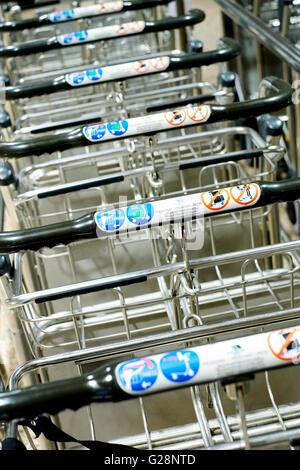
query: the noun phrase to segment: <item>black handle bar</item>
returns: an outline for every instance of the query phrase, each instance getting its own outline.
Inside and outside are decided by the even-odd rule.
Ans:
[[[204,20],[205,16],[204,12],[198,9],[190,10],[188,14],[180,17],[167,17],[163,19],[155,21],[138,21],[111,26],[106,26],[89,30],[65,34],[57,36],[53,36],[47,39],[36,40],[2,47],[0,47],[0,57],[12,57],[21,56],[49,51],[66,47],[98,42],[104,40],[117,39],[126,36],[130,36],[175,29],[196,25]]]
[[[295,361],[289,360],[285,361],[270,353],[270,347],[268,343],[272,334],[284,340],[289,334],[295,334],[299,328],[295,327],[238,338],[242,353],[238,355],[232,354],[233,340],[225,340],[207,345],[197,346],[122,361],[118,360],[111,360],[104,363],[94,371],[81,376],[0,393],[0,421],[5,422],[19,420],[21,425],[23,419],[31,420],[45,413],[53,415],[66,409],[77,410],[84,406],[94,403],[117,402],[161,392],[174,390],[198,384],[206,384],[218,380],[225,384],[234,383],[240,377],[279,367],[292,366]],[[260,355],[266,356],[265,361],[252,361],[255,350]],[[216,363],[220,364],[225,353],[227,368],[216,367]],[[248,358],[252,358],[251,366]]]
[[[37,7],[42,7],[55,5],[60,3],[60,1],[58,0],[46,0],[39,2],[34,1],[36,0],[21,0],[13,2],[8,2],[5,0],[0,0],[0,4],[5,3],[15,3],[19,5],[21,9],[21,10],[25,10],[30,9]]]
[[[188,108],[167,113],[153,114],[131,119],[74,129],[70,132],[52,136],[44,136],[32,139],[9,142],[0,142],[0,154],[2,158],[19,158],[25,156],[39,155],[88,145],[142,135],[153,134],[178,128],[182,128],[217,122],[224,120],[229,120],[275,112],[291,104],[293,92],[291,86],[282,80],[274,77],[268,77],[263,81],[274,90],[275,95],[252,100],[222,105],[206,105],[196,108]]]
[[[242,185],[224,190],[219,190],[202,193],[205,197],[201,199],[204,212],[205,217],[215,215],[261,207],[273,203],[294,201],[300,198],[300,178],[297,178],[275,182],[263,182],[251,183],[247,185]],[[0,254],[8,254],[24,250],[38,250],[44,247],[53,247],[59,244],[67,245],[72,242],[87,239],[95,239],[99,234],[99,226],[96,221],[98,216],[107,211],[91,213],[74,220],[38,227],[16,231],[0,233]],[[144,221],[139,225],[138,229],[150,227],[149,222]],[[213,201],[217,201],[220,205],[218,209],[212,207]],[[99,235],[109,236],[112,231],[106,230]],[[140,208],[140,205],[130,206],[131,212],[136,207]],[[113,234],[119,233],[119,229],[114,229]],[[136,229],[136,225],[132,225],[132,229]],[[208,206],[206,201],[211,201]],[[172,207],[170,207],[170,214],[172,211]],[[116,218],[118,223],[120,218]]]
[[[147,8],[152,8],[170,3],[173,0],[125,0],[114,2],[115,6],[111,8],[112,2],[96,3],[87,7],[81,7],[69,10],[58,11],[53,13],[45,14],[37,17],[21,20],[0,22],[0,32],[8,32],[33,28],[49,25],[54,25],[58,23],[74,21],[80,19],[88,18],[98,16],[104,16],[109,15]]]
[[[57,76],[52,79],[39,82],[38,81],[24,85],[10,86],[5,88],[6,100],[12,100],[20,98],[26,98],[68,90],[78,87],[85,86],[93,86],[97,84],[130,79],[158,73],[187,69],[195,67],[205,66],[216,63],[228,61],[240,55],[241,49],[238,43],[232,39],[228,38],[222,38],[219,49],[200,53],[188,54],[181,56],[165,55],[139,61],[113,65],[100,68],[83,71],[74,72],[66,75]],[[137,67],[140,63],[140,68]],[[160,66],[155,65],[160,63]]]

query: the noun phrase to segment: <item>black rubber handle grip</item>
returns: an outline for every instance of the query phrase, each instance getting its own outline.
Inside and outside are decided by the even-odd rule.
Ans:
[[[114,376],[114,366],[111,364],[101,367],[94,373],[87,374],[82,376],[38,385],[26,388],[9,391],[0,393],[1,406],[0,409],[0,421],[7,422],[14,420],[33,419],[44,413],[54,415],[66,409],[77,410],[86,405],[96,402],[113,402],[131,398],[131,396],[122,391],[117,382]]]
[[[0,253],[11,253],[21,251],[25,249],[32,250],[37,250],[43,247],[53,247],[59,244],[67,244],[73,241],[92,238],[96,238],[96,225],[94,219],[93,214],[88,214],[72,221],[62,222],[49,225],[16,231],[0,233]]]
[[[169,59],[169,66],[161,72],[182,70],[209,65],[215,63],[228,61],[238,56],[241,51],[239,44],[235,41],[229,38],[223,38],[220,42],[220,47],[216,50],[199,53],[189,54],[178,56],[166,55]],[[12,100],[20,98],[28,98],[45,94],[49,94],[66,90],[75,89],[68,82],[65,75],[61,75],[49,80],[39,81],[23,85],[11,86],[5,88],[5,96],[7,100]],[[139,77],[144,75],[138,74],[131,77],[126,77],[120,73],[115,79],[101,78],[101,82],[95,82],[91,81],[83,86],[94,86],[95,84],[104,83]],[[150,70],[147,75],[159,72]],[[105,67],[101,69],[105,77]],[[118,64],[114,65],[117,69]]]
[[[262,114],[275,112],[288,106],[292,103],[293,89],[289,84],[280,79],[273,77],[269,77],[263,80],[273,88],[274,95],[262,98],[246,101],[221,105],[209,105],[210,115],[205,122],[207,124],[217,122],[224,120],[234,120],[240,118],[253,116],[254,117]],[[9,142],[0,142],[0,155],[4,158],[17,158],[25,156],[39,155],[88,145],[93,145],[102,141],[90,141],[85,137],[83,128],[78,128],[67,133],[63,133],[55,136],[45,136],[32,139]],[[129,137],[134,137],[140,135],[147,135],[147,130],[139,131],[134,129]],[[118,140],[126,138],[126,133],[121,136],[111,135],[104,141],[113,140]],[[189,122],[187,125],[184,121],[180,128],[200,125],[199,122]],[[162,128],[158,128],[157,131],[150,131],[153,134],[160,132]],[[173,129],[173,127],[169,127],[163,130],[168,131]],[[129,129],[131,120],[126,121]]]
[[[7,32],[16,31],[33,28],[39,27],[45,25],[51,25],[55,26],[57,23],[50,20],[48,13],[37,17],[21,20],[0,22],[0,32]],[[92,16],[105,16],[115,14],[122,12],[137,10],[147,8],[152,8],[170,3],[171,0],[123,0],[123,7],[119,10],[115,10],[109,11],[105,13],[96,13],[96,11],[93,15],[85,13],[80,16],[80,19],[88,18]],[[75,21],[79,18],[75,17],[71,17],[63,16],[63,19],[60,19],[59,23],[64,22],[68,22]]]
[[[89,38],[88,34],[82,42],[68,45],[61,44],[57,35],[49,38],[0,47],[0,57],[6,58],[34,54],[67,47],[78,46],[93,42],[94,43],[100,41],[120,38],[121,37],[117,32],[114,36],[102,37],[98,39],[94,37]],[[167,17],[161,20],[153,21],[145,21],[145,25],[143,29],[139,31],[130,31],[126,33],[126,37],[130,37],[130,36],[176,29],[194,25],[203,21],[205,16],[204,12],[195,9],[190,11],[188,14],[180,17]]]

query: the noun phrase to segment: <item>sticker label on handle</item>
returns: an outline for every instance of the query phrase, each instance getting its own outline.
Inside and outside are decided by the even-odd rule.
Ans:
[[[137,34],[143,31],[145,27],[145,21],[139,21],[137,22],[125,23],[121,25],[108,26],[77,32],[73,32],[57,36],[57,39],[60,44],[64,46],[76,45],[85,42],[90,42],[108,39],[117,37],[123,34],[123,36]]]
[[[65,78],[68,84],[73,87],[88,85],[102,81],[103,82],[114,80],[120,80],[132,77],[162,72],[167,69],[170,63],[170,58],[166,56],[153,59],[149,59],[111,66],[83,71],[75,72],[65,75]],[[161,63],[158,69],[157,63]]]
[[[121,135],[128,137],[153,132],[158,132],[172,128],[178,128],[181,126],[190,126],[198,124],[189,117],[189,113],[192,115],[197,108],[192,107],[176,111],[173,111],[129,119],[128,121],[121,121],[121,125],[127,130]],[[83,128],[83,132],[85,136],[89,141],[94,142],[97,140],[111,140],[115,137],[119,137],[119,134],[112,134],[109,129],[112,125],[116,126],[119,121],[111,123],[101,124],[101,128],[105,127],[108,131],[102,135],[97,139],[91,137],[91,129],[92,127],[94,132],[96,126],[88,126]],[[203,124],[208,120],[211,114],[211,110],[210,106],[204,105],[200,108],[203,108],[202,112],[206,116],[202,121]]]
[[[118,12],[123,9],[123,0],[119,0],[117,1],[108,2],[97,5],[93,5],[66,10],[53,12],[48,14],[48,18],[51,22],[56,23],[62,22],[84,18],[112,13]]]
[[[236,188],[227,188],[219,190],[210,191],[173,198],[168,199],[164,199],[150,203],[138,204],[117,209],[95,212],[95,221],[99,230],[98,237],[105,237],[114,234],[128,233],[137,230],[149,228],[178,222],[182,223],[201,218],[206,215],[212,215],[218,211],[240,210],[241,206],[232,198],[231,193]],[[251,183],[251,189],[257,193],[257,198],[248,206],[255,204],[259,198],[261,191],[259,185],[255,183]]]
[[[257,199],[259,195],[258,192],[257,186],[256,186],[252,184],[249,184],[245,185],[240,185],[235,187],[231,189],[231,195],[234,201],[238,204],[242,206],[245,205],[253,204]]]
[[[300,328],[291,328],[280,331],[277,331],[270,334],[268,338],[268,344],[271,351],[279,360],[284,361],[292,361],[300,358]]]
[[[170,390],[187,385],[206,383],[226,378],[273,368],[285,365],[284,359],[292,362],[292,358],[299,357],[300,349],[300,326],[270,333],[264,333],[181,350],[173,351],[123,362],[117,365],[114,372],[117,382],[123,391],[131,395],[141,395],[166,390]]]
[[[123,389],[129,393],[132,392],[144,392],[151,388],[155,383],[157,379],[158,375],[158,367],[156,363],[151,359],[145,358],[134,360],[122,364],[119,368],[118,372],[118,376]]]

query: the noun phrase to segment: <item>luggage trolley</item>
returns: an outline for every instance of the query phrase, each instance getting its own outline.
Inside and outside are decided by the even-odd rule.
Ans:
[[[216,50],[207,52],[158,55],[144,60],[127,62],[100,68],[95,68],[57,76],[53,78],[23,85],[9,86],[4,89],[6,97],[9,101],[12,132],[7,128],[6,138],[12,139],[24,134],[35,134],[54,131],[84,123],[97,122],[101,119],[116,120],[145,113],[155,100],[157,106],[164,106],[169,103],[180,101],[184,98],[196,102],[198,96],[199,101],[210,101],[219,98],[226,99],[226,88],[218,89],[217,85],[198,81],[198,68],[215,63],[224,62],[232,59],[238,55],[240,51],[238,44],[232,40],[223,37],[218,43]],[[40,106],[41,96],[44,101],[43,107]]]
[[[246,320],[242,328],[233,321],[229,328],[225,321],[217,327],[196,327],[162,334],[158,337],[149,336],[142,339],[127,341],[103,348],[93,348],[31,361],[20,366],[10,377],[10,391],[0,393],[2,402],[0,420],[9,423],[3,447],[10,450],[21,444],[15,441],[17,424],[28,426],[38,435],[43,431],[53,440],[64,441],[67,448],[102,450],[96,440],[109,440],[116,455],[128,454],[128,447],[121,448],[117,445],[130,446],[138,449],[171,450],[213,449],[218,450],[259,449],[263,448],[294,449],[299,447],[299,398],[291,393],[296,368],[299,363],[299,329],[295,322],[298,317],[296,309],[283,312],[281,318],[271,314],[266,322],[265,314],[256,316],[257,328],[250,328]],[[27,388],[19,388],[25,375],[40,375],[45,372],[51,376],[54,369],[60,370],[61,380]],[[68,412],[69,426],[64,423],[63,430],[67,435],[58,434],[56,429],[44,414],[64,416],[64,408],[78,411]],[[274,393],[279,384],[287,384],[285,402],[277,403]],[[251,396],[257,401],[257,386],[264,385],[264,395],[257,408],[252,409]],[[75,433],[72,418],[80,415],[80,427]],[[73,372],[66,377],[64,368],[66,364]],[[92,429],[89,434],[85,427],[85,420]],[[173,411],[171,420],[167,420],[169,410]],[[285,313],[289,321],[282,322]],[[160,420],[154,417],[157,411],[160,415]],[[87,405],[94,403],[87,412]],[[162,418],[166,420],[164,429]]]
[[[101,202],[107,204],[116,202],[116,196],[125,184],[126,189],[123,195],[129,195],[129,200],[135,197],[139,199],[147,194],[144,183],[135,186],[133,182],[135,178],[149,179],[149,169],[152,165],[154,174],[158,163],[163,171],[167,171],[169,163],[174,166],[192,158],[227,152],[235,150],[235,134],[249,134],[255,137],[255,132],[248,130],[231,129],[227,132],[223,130],[217,132],[212,128],[207,132],[199,132],[196,126],[200,126],[200,131],[213,117],[208,115],[212,109],[219,113],[220,118],[241,117],[240,108],[246,116],[252,111],[259,114],[263,104],[267,107],[263,110],[274,109],[272,106],[282,107],[289,99],[291,91],[283,82],[271,79],[263,81],[262,88],[269,93],[273,86],[279,95],[268,98],[243,104],[214,105],[212,107],[206,105],[180,111],[169,111],[111,123],[84,127],[83,131],[78,129],[66,133],[1,144],[2,156],[15,157],[22,162],[26,155],[48,152],[59,150],[58,145],[64,148],[86,144],[95,144],[83,151],[62,152],[57,161],[47,155],[35,159],[36,163],[30,166],[22,165],[23,169],[18,177],[18,193],[16,200],[21,201],[25,192],[24,200],[32,198],[29,192],[45,188],[46,194],[52,183],[57,186],[56,194],[71,193],[71,200],[66,205],[72,204],[73,195],[69,189],[88,189],[86,195],[89,208],[92,200],[95,208],[99,203],[99,191],[95,188],[100,184],[117,183],[121,182],[121,186],[111,184],[112,193]],[[2,167],[2,190],[11,221],[16,220],[10,199],[15,197],[13,169],[6,162]],[[44,212],[43,201],[38,201],[34,212],[37,217],[40,210],[41,219],[33,223],[38,225],[48,222],[56,221],[56,211],[52,205],[48,217]],[[156,133],[163,129],[171,131],[171,138],[157,137],[142,137],[147,133]],[[27,227],[31,226],[29,212],[24,219],[20,213],[18,217]],[[112,126],[128,127],[127,132],[115,131]],[[253,149],[262,148],[266,145],[260,141],[252,145]],[[179,115],[183,115],[182,122],[172,122],[173,116],[177,119]],[[191,119],[190,114],[194,108],[197,116]],[[70,144],[70,137],[76,136],[76,140]],[[170,188],[171,181],[175,181],[172,176],[168,178]],[[102,141],[101,134],[108,129]],[[61,190],[67,182],[66,190]],[[57,220],[65,220],[63,215]],[[106,136],[110,142],[106,145]],[[157,184],[153,180],[150,186]],[[45,146],[38,148],[36,144]],[[162,154],[160,147],[165,149]],[[182,143],[182,148],[176,146]],[[89,178],[98,174],[96,178]],[[57,213],[61,214],[61,207]],[[56,204],[61,198],[56,199]],[[70,213],[68,217],[73,217]]]
[[[14,13],[8,20],[4,17],[0,22],[0,30],[3,35],[3,42],[7,46],[16,42],[24,42],[36,39],[45,39],[52,34],[62,34],[74,31],[79,31],[97,27],[99,28],[116,22],[123,23],[133,20],[156,19],[166,13],[167,17],[167,10],[163,8],[172,0],[142,2],[138,0],[128,1],[117,0],[105,2],[90,1],[76,7],[64,5],[58,6],[52,11],[46,11],[26,13],[24,20],[19,13],[18,19]]]
[[[20,74],[14,76],[14,80],[19,80],[27,76],[35,76],[43,73],[91,65],[101,62],[101,65],[109,64],[127,58],[136,58],[138,54],[142,56],[159,52],[161,50],[174,50],[174,30],[182,28],[190,27],[204,20],[205,16],[201,10],[192,10],[187,14],[180,17],[167,17],[156,20],[132,20],[126,23],[114,23],[107,26],[62,34],[51,35],[47,38],[4,46],[0,50],[0,56],[6,59],[15,58],[10,64],[6,63],[9,70]]]
[[[65,407],[57,384],[52,386],[52,380],[74,374],[89,371],[90,361],[116,354],[136,355],[141,347],[133,348],[131,344],[147,345],[147,354],[153,354],[156,345],[162,353],[163,337],[179,334],[184,348],[196,330],[208,342],[223,339],[226,332],[231,340],[233,331],[248,327],[253,334],[259,332],[265,322],[295,320],[297,304],[299,300],[297,243],[280,243],[268,247],[274,236],[274,203],[296,200],[299,194],[299,180],[275,182],[278,161],[284,154],[284,148],[267,145],[255,131],[240,127],[198,130],[195,126],[281,109],[290,103],[292,90],[281,81],[272,78],[264,81],[265,86],[276,91],[275,97],[234,104],[191,106],[158,114],[152,107],[153,114],[143,117],[125,119],[128,125],[123,146],[123,136],[109,132],[111,122],[51,136],[1,143],[3,155],[10,158],[38,155],[58,149],[58,158],[49,161],[49,155],[37,158],[19,174],[17,188],[13,174],[7,192],[15,203],[25,230],[0,236],[3,268],[2,288],[15,314],[10,321],[21,320],[30,352],[36,359],[27,365],[29,370],[40,370],[33,380],[46,382],[43,387],[56,387],[59,411]],[[227,387],[228,395],[239,400],[243,428],[239,433],[238,414],[226,419],[217,385],[213,383],[206,390],[218,421],[209,420],[198,387],[192,390],[192,409],[199,421],[195,424],[178,422],[178,427],[152,432],[151,415],[140,397],[133,406],[132,413],[135,417],[138,403],[145,431],[123,429],[128,437],[120,442],[143,448],[182,448],[213,447],[218,442],[226,448],[249,448],[250,443],[242,401],[243,386]],[[252,414],[249,422],[261,425],[250,445],[288,440],[298,436],[294,430],[298,405],[278,409],[266,374],[267,386],[273,409]],[[82,173],[88,158],[78,153],[84,135],[91,144],[102,143],[100,152],[95,146],[98,178],[82,180]],[[87,415],[92,438],[99,438],[98,422],[93,408],[77,413],[71,426],[65,413],[60,419],[61,425],[72,428]],[[179,371],[170,371],[173,382],[194,373],[183,349],[176,353],[169,354],[179,362]],[[193,250],[188,248],[189,235],[204,232],[204,241]],[[21,274],[26,263],[32,268],[35,291],[28,290],[29,279]],[[14,389],[26,369],[26,364],[13,375],[9,386]],[[247,148],[236,152],[236,136],[247,136]],[[62,177],[61,169],[72,164],[73,174],[68,182]],[[133,381],[124,374],[125,388],[145,380],[141,374]],[[225,374],[212,376],[204,384],[220,378],[231,385],[233,378]],[[98,187],[95,203],[81,191]],[[61,206],[61,195],[70,200],[78,195],[77,204]],[[120,440],[119,431],[114,429],[101,438]],[[116,200],[116,191],[127,196],[127,203]],[[157,218],[157,211],[169,216],[167,223]],[[270,422],[279,435],[269,438]],[[16,415],[3,414],[2,419],[22,418],[16,411]],[[53,227],[44,225],[41,220],[54,221]],[[176,123],[175,132],[163,134],[171,128],[172,123]],[[271,368],[274,363],[265,365],[253,371]],[[42,403],[37,413],[48,411]],[[171,207],[169,203],[178,203],[178,211]],[[54,363],[61,366],[55,370],[48,366]],[[87,214],[88,210],[97,212],[97,217]],[[8,253],[15,253],[12,265]],[[108,413],[121,411],[114,406]],[[55,211],[49,206],[56,199]],[[287,331],[283,345],[293,329]],[[50,279],[50,271],[55,272],[55,279]],[[183,226],[183,214],[189,222]],[[199,224],[204,214],[204,228]],[[8,406],[10,398],[2,395]],[[150,132],[152,137],[139,138]],[[205,214],[196,212],[200,206]],[[79,386],[86,379],[79,378]],[[84,404],[93,401],[91,396]]]
[[[47,354],[59,347],[77,348],[75,336],[79,327],[75,325],[74,336],[72,318],[82,317],[82,328],[91,327],[91,337],[82,332],[83,345],[99,341],[109,341],[124,335],[139,335],[148,330],[152,331],[178,328],[182,321],[180,313],[170,313],[168,286],[174,282],[175,291],[184,287],[182,308],[189,310],[188,297],[196,295],[197,289],[189,288],[189,283],[198,282],[183,274],[173,280],[177,267],[175,260],[183,259],[189,264],[202,247],[187,253],[182,236],[178,241],[173,232],[155,227],[161,223],[156,220],[153,233],[162,230],[158,239],[143,236],[144,230],[132,231],[129,223],[132,219],[132,228],[147,226],[154,215],[153,208],[162,204],[169,214],[172,208],[168,203],[182,204],[185,211],[192,210],[194,197],[197,205],[208,206],[209,215],[215,214],[215,209],[223,211],[223,207],[248,208],[254,204],[261,190],[255,185],[246,187],[250,177],[240,163],[245,159],[260,160],[251,176],[259,181],[275,179],[276,159],[282,155],[282,148],[268,148],[255,132],[240,128],[219,130],[219,137],[228,137],[245,133],[252,138],[254,150],[227,153],[222,151],[206,157],[199,155],[199,143],[193,149],[192,143],[203,140],[218,135],[218,131],[175,137],[175,155],[170,152],[172,138],[157,143],[162,150],[162,162],[157,158],[154,175],[152,166],[136,168],[124,173],[106,175],[106,183],[116,182],[117,186],[111,184],[104,187],[103,200],[91,207],[91,196],[88,197],[88,208],[81,201],[75,210],[65,212],[61,205],[53,212],[48,213],[43,220],[53,221],[55,225],[39,227],[43,214],[40,206],[37,218],[32,212],[37,205],[39,191],[15,196],[23,212],[24,225],[33,227],[17,233],[2,234],[1,252],[5,254],[31,249],[35,251],[46,246],[51,247],[63,242],[67,247],[57,247],[53,251],[43,250],[36,253],[34,261],[29,258],[33,255],[26,251],[23,256],[16,254],[15,263],[21,298],[21,267],[23,262],[32,266],[31,271],[39,273],[34,278],[37,288],[45,293],[41,296],[47,299],[47,292],[61,292],[56,299],[60,301],[56,304],[48,301],[35,313],[26,301],[21,317],[25,327],[29,329],[28,338],[35,355]],[[247,247],[265,243],[265,236],[272,236],[272,228],[266,231],[254,221],[273,220],[269,209],[259,209],[253,217],[241,215],[241,219],[237,218],[235,213],[222,220],[221,216],[216,218],[216,226],[211,222],[206,231],[205,254],[225,253],[229,242],[223,243],[218,226],[229,232],[233,227],[243,235],[233,242],[235,247],[240,243]],[[99,307],[98,293],[78,300],[79,304],[70,306],[64,287],[58,288],[58,282],[72,292],[69,274],[73,272],[71,282],[83,283],[90,292],[90,279],[110,274],[119,287],[133,282],[132,288],[103,294],[108,314],[112,313],[110,325],[106,315],[102,326],[102,317],[105,310],[104,304]],[[233,117],[235,112],[248,114],[250,107],[255,115],[262,109],[274,109],[275,101],[273,97],[253,101],[222,106],[222,111],[219,116]],[[50,186],[45,192],[59,203],[62,193],[71,198],[74,190],[82,189],[75,198],[81,199],[84,182],[80,181],[70,185]],[[281,80],[270,80],[278,89],[277,107],[287,106],[291,91]],[[221,268],[217,267],[217,275],[209,269],[204,277],[208,282],[214,280],[223,287],[225,273],[221,273]],[[104,240],[98,239],[96,226],[92,215],[86,215],[88,211],[99,207],[97,222]],[[220,189],[235,184],[237,188],[230,191],[241,192],[232,203],[228,200],[230,190]],[[115,240],[114,232],[129,227],[129,236]],[[127,211],[121,207],[115,194],[127,195]],[[146,281],[144,274],[140,274],[141,269],[150,270],[151,274],[145,285],[141,281]],[[87,181],[86,188],[99,187],[99,181]],[[61,328],[67,335],[61,344],[57,344]],[[11,287],[4,276],[3,287],[7,292]],[[126,266],[136,266],[136,271],[129,275]],[[146,186],[138,183],[149,172]],[[196,319],[201,304],[195,301]],[[124,308],[123,314],[118,313],[120,300]],[[179,215],[175,212],[175,221],[183,215],[178,206]],[[99,318],[101,324],[98,338],[96,331]],[[101,256],[95,259],[94,253],[100,248]],[[55,272],[55,280],[48,278],[50,272]],[[103,280],[103,286],[111,286],[110,281]],[[127,223],[122,214],[129,212]],[[164,269],[172,276],[164,277]],[[212,116],[217,110],[216,104],[212,110]],[[229,295],[229,310],[233,309]],[[107,153],[111,164],[112,152]],[[133,324],[141,319],[139,327]],[[196,108],[188,108],[186,112],[190,112]],[[67,338],[71,326],[71,338]],[[130,184],[125,188],[127,177]],[[225,162],[228,170],[223,172]],[[204,197],[198,194],[205,190]],[[76,240],[85,240],[73,245]],[[135,253],[144,253],[143,258]],[[240,316],[235,306],[235,315]],[[105,338],[105,327],[109,332]],[[12,297],[8,291],[5,297]],[[130,326],[130,316],[134,322]],[[193,313],[189,319],[193,321]],[[164,302],[165,294],[168,300]],[[178,162],[178,148],[180,153]]]

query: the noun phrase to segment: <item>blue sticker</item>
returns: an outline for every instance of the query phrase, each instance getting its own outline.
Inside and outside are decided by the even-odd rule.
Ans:
[[[101,229],[105,231],[115,231],[117,230],[124,224],[125,220],[125,215],[123,210],[119,209],[114,209],[110,210],[102,211],[98,213],[96,213],[96,222]]]
[[[126,362],[120,365],[117,371],[117,375],[120,383],[124,388],[127,392],[136,392],[145,391],[149,389],[153,386],[157,379],[158,375],[158,366],[152,359],[146,358],[141,359],[137,359]]]
[[[69,20],[72,19],[75,13],[74,9],[70,9],[72,10],[66,10],[62,11],[62,15],[65,19]]]
[[[102,69],[91,69],[93,70],[88,70],[86,71],[86,75],[87,79],[93,82],[101,80],[103,73]]]
[[[193,351],[181,350],[183,351],[172,352],[167,354],[161,358],[160,363],[161,370],[164,376],[170,381],[180,383],[188,381],[195,377],[200,367],[200,363],[198,355]]]
[[[49,19],[53,22],[58,22],[66,20],[70,20],[74,17],[75,13],[74,9],[70,9],[72,10],[68,10],[57,12],[51,13],[48,15]]]
[[[107,124],[107,128],[111,135],[112,134],[114,136],[121,136],[125,134],[127,132],[128,128],[128,121],[124,120],[120,121],[116,121],[110,122]]]
[[[58,37],[59,41],[60,42],[65,45],[68,45],[74,43],[82,42],[87,40],[89,34],[87,30],[83,31],[65,34]]]
[[[154,213],[154,209],[152,204],[148,203],[144,204],[140,204],[133,206],[129,206],[127,209],[127,217],[130,222],[136,225],[141,226],[139,225],[149,224],[153,217]]]
[[[87,139],[91,141],[97,141],[101,140],[104,136],[106,132],[106,127],[104,124],[101,124],[97,125],[84,127],[83,132]]]
[[[102,69],[91,69],[91,70],[76,72],[72,72],[74,73],[67,74],[66,79],[69,84],[74,85],[79,85],[85,81],[85,79],[86,79],[91,82],[95,82],[100,81],[103,75],[103,73]]]
[[[67,75],[67,80],[70,82],[75,85],[78,85],[84,81],[85,77],[85,72],[75,72]]]

